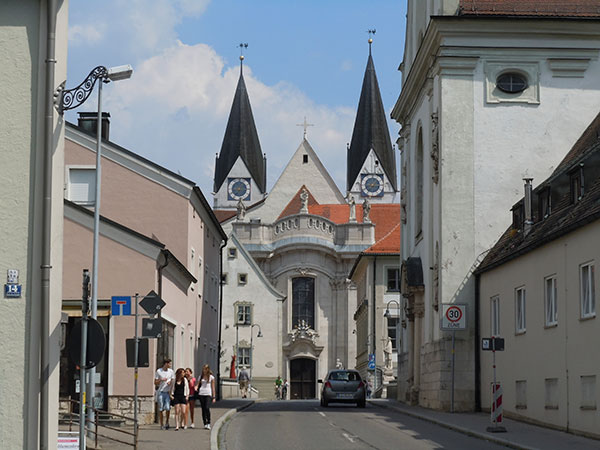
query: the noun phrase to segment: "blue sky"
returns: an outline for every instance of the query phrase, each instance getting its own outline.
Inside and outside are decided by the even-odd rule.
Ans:
[[[135,69],[132,79],[108,85],[104,91],[103,108],[111,113],[111,140],[196,182],[210,202],[215,156],[220,148],[239,73],[239,43],[249,43],[245,51],[244,74],[263,151],[267,155],[269,189],[302,140],[302,128],[297,126],[305,116],[310,124],[308,139],[342,191],[345,185],[345,150],[350,140],[368,53],[368,29],[376,29],[373,55],[385,109],[389,113],[400,91],[401,75],[397,69],[402,59],[406,8],[404,1],[382,0],[303,0],[105,0],[101,4],[87,0],[70,0],[69,20],[68,88],[74,87],[97,65],[113,66],[130,63]],[[387,115],[393,143],[399,127]],[[96,108],[93,95],[79,112]],[[76,122],[76,112],[69,112],[66,119]]]

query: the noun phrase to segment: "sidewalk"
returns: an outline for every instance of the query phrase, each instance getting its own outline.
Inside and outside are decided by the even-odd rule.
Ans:
[[[211,437],[212,431],[204,430],[202,422],[201,409],[198,404],[195,409],[195,422],[196,428],[176,431],[174,429],[174,419],[172,415],[170,421],[171,426],[170,430],[161,430],[158,424],[140,426],[138,446],[140,450],[148,449],[155,450],[171,450],[179,448],[192,448],[196,450],[211,450]],[[236,399],[226,399],[211,405],[211,419],[213,430],[218,431],[217,422],[228,413],[248,407],[253,404],[254,400]],[[131,450],[133,447],[111,441],[101,437],[99,444],[99,449],[122,450]],[[124,438],[117,433],[110,433],[120,439]],[[88,441],[88,448],[93,448],[92,442]],[[106,434],[107,429],[100,432]]]
[[[416,406],[409,406],[395,400],[379,399],[367,400],[372,405],[390,409],[455,430],[462,433],[490,441],[516,449],[571,450],[600,449],[600,440],[590,439],[559,431],[505,418],[502,425],[507,429],[507,433],[490,433],[485,430],[491,425],[489,413],[453,413],[436,411]]]

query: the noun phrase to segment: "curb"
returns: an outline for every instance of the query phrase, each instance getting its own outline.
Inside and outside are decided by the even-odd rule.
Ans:
[[[211,430],[210,442],[210,446],[211,450],[219,450],[218,441],[218,436],[221,428],[224,423],[232,416],[236,413],[243,410],[248,408],[255,404],[254,399],[248,403],[244,405],[229,410],[218,419],[214,426]]]
[[[535,447],[531,447],[518,444],[512,441],[500,438],[479,432],[437,419],[415,412],[404,410],[406,409],[397,408],[392,405],[376,402],[368,401],[371,405],[386,409],[391,409],[400,413],[425,421],[453,430],[469,436],[475,437],[487,441],[499,444],[511,448],[519,450],[540,450]]]

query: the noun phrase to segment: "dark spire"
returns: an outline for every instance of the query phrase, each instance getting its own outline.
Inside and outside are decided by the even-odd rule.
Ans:
[[[397,190],[397,184],[395,155],[392,148],[385,114],[371,52],[372,39],[369,39],[369,54],[362,87],[351,143],[347,155],[347,189],[350,190],[360,171],[371,149],[375,152],[382,168],[389,179],[394,189]]]
[[[262,194],[266,189],[266,166],[259,140],[243,76],[242,67],[240,65],[240,75],[225,133],[221,149],[216,161],[214,183],[214,193],[219,190],[237,159],[240,155],[246,166]],[[244,61],[241,55],[239,61]]]

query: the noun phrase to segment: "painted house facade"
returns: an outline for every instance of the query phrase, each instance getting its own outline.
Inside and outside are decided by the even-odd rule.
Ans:
[[[600,352],[596,340],[600,333],[600,323],[597,317],[600,283],[597,269],[600,258],[600,141],[600,117],[598,115],[551,176],[533,188],[529,179],[525,186],[525,196],[512,207],[513,222],[492,249],[477,270],[479,286],[479,334],[483,337],[499,336],[505,339],[505,351],[496,353],[497,377],[503,388],[503,402],[505,415],[580,434],[600,438]],[[491,352],[480,351],[480,387],[483,407],[489,409],[491,403],[492,364]]]
[[[122,230],[118,240],[108,232],[100,232],[98,279],[99,316],[103,317],[108,340],[106,365],[96,387],[106,395],[99,401],[110,410],[128,411],[133,393],[133,370],[124,366],[125,340],[134,336],[133,318],[111,315],[110,304],[112,296],[132,296],[138,293],[143,297],[153,289],[167,304],[161,311],[162,336],[151,343],[150,366],[140,370],[140,395],[144,396],[146,419],[150,420],[154,390],[152,379],[154,370],[161,365],[164,358],[173,359],[173,367],[190,367],[197,373],[205,362],[216,368],[219,348],[220,266],[220,253],[226,237],[199,188],[192,182],[108,140],[102,140],[102,175],[101,214],[106,222]],[[76,206],[92,208],[95,176],[95,130],[89,130],[85,122],[78,125],[67,124],[65,150],[65,198]],[[64,224],[74,231],[65,235],[65,260],[69,270],[64,271],[63,306],[70,316],[80,316],[81,269],[90,268],[92,243],[89,224],[66,217]],[[72,394],[77,373],[70,373],[61,384],[65,398]],[[136,245],[128,243],[133,237]]]

